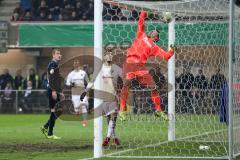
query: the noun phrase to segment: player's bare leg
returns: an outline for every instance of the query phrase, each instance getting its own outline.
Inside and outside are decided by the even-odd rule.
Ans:
[[[161,99],[159,94],[157,90],[156,91],[156,86],[154,80],[153,80],[151,75],[149,74],[145,74],[142,76],[138,77],[138,80],[140,84],[148,87],[148,88],[152,90],[151,93],[151,97],[153,104],[154,102],[155,110],[154,115],[157,117],[162,118],[164,120],[168,120],[168,118],[166,114],[162,111],[161,103]]]
[[[111,134],[110,132],[109,134],[109,128],[108,131],[106,138],[104,140],[102,145],[104,146],[108,146],[110,141],[111,136],[110,138]],[[111,115],[108,115],[107,118],[107,123],[109,127],[110,118],[111,120]]]
[[[120,94],[120,106],[119,117],[121,121],[125,121],[126,119],[126,113],[123,111],[125,111],[126,103],[128,96],[129,87],[131,83],[131,79],[126,79],[128,80],[124,80],[123,87]]]
[[[116,123],[117,117],[117,113],[112,113],[112,114],[107,116],[108,128],[108,130],[107,135],[103,142],[103,146],[108,146],[111,139],[111,137],[113,141],[112,142],[113,145],[120,145],[119,139],[117,138],[115,133]]]
[[[110,126],[112,131],[111,136],[113,139],[113,145],[118,145],[116,146],[120,145],[120,142],[116,135],[115,131],[117,118],[117,113],[113,113],[112,115],[111,113],[111,121],[109,122],[112,122],[111,126]]]
[[[82,121],[81,122],[83,127],[86,127],[88,123],[87,118],[87,107],[84,103],[80,105],[81,112],[82,116]]]

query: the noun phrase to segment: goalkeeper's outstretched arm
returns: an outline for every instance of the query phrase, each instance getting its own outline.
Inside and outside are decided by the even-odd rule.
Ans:
[[[140,13],[138,24],[138,28],[137,37],[141,36],[144,32],[144,27],[145,19],[147,15],[147,12],[143,11]]]
[[[156,45],[152,48],[152,52],[153,56],[157,56],[166,60],[167,61],[173,56],[174,52],[174,48],[171,47],[169,51],[165,52],[167,51],[165,51],[157,45]]]

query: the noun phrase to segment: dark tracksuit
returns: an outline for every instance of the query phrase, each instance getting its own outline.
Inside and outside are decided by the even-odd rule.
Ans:
[[[56,61],[52,60],[48,65],[48,70],[47,72],[49,84],[48,85],[48,92],[49,106],[50,110],[54,108],[56,104],[56,103],[60,101],[60,94],[58,93],[61,93],[61,77],[60,75],[58,63]],[[49,136],[53,135],[53,128],[55,124],[55,119],[56,121],[57,117],[54,112],[51,112],[49,119],[44,126],[44,128],[48,129],[48,134]],[[53,99],[52,95],[52,91],[56,91],[57,93],[57,100]]]

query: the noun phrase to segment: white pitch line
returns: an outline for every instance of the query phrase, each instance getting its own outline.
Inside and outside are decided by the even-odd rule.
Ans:
[[[114,155],[127,152],[133,151],[146,148],[151,147],[155,147],[160,145],[163,144],[169,143],[169,141],[165,141],[158,143],[154,144],[146,145],[142,147],[132,148],[134,149],[129,149],[117,152],[104,155],[103,157],[112,157],[112,158],[114,157],[125,158],[123,157],[128,158],[125,156],[112,156]],[[222,129],[222,130],[211,132],[206,132],[203,134],[188,136],[181,138],[175,140],[175,141],[179,141],[192,138],[203,136],[208,134],[212,134],[222,132],[227,131],[227,129]],[[79,159],[77,160],[92,160],[96,158],[92,157],[91,158],[87,158]],[[172,157],[170,156],[157,156],[154,158],[158,157],[161,158],[166,157],[164,158]],[[137,158],[137,156],[133,157],[134,156],[129,156],[131,159],[131,157],[133,158]],[[237,128],[233,128],[235,129],[239,129],[240,127],[235,127]],[[178,158],[180,157],[175,157]],[[202,156],[201,158],[203,158]]]
[[[169,141],[165,141],[158,143],[154,144],[146,145],[142,147],[139,147],[131,149],[121,151],[113,153],[108,154],[107,153],[105,157],[114,155],[122,153],[127,152],[133,151],[146,148],[150,147],[154,147],[164,144],[169,143]],[[228,129],[222,129],[224,130],[220,130],[216,132],[217,131],[213,132],[207,132],[203,134],[190,136],[185,137],[177,139],[174,141],[179,141],[192,138],[202,136],[204,135],[216,133],[225,131]]]

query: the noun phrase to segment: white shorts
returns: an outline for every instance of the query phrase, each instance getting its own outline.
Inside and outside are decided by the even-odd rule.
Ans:
[[[102,109],[102,112],[107,116],[113,113],[118,113],[118,107],[116,102],[112,101],[113,102],[108,102],[104,101],[101,105]]]
[[[87,113],[87,109],[89,104],[88,103],[88,98],[89,97],[85,96],[82,102],[80,99],[80,95],[72,95],[72,100],[74,108],[75,113],[76,112]]]

